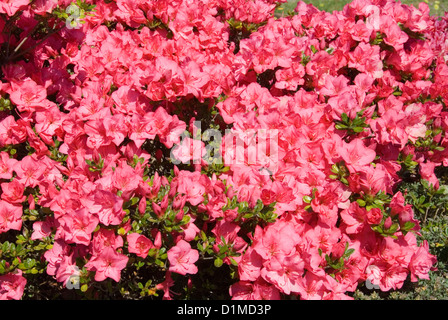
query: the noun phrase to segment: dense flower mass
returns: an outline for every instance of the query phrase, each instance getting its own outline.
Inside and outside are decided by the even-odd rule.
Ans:
[[[435,168],[448,165],[448,64],[448,17],[432,17],[425,2],[416,7],[391,0],[354,0],[338,12],[327,13],[301,1],[291,15],[275,16],[275,8],[283,1],[265,0],[101,0],[1,1],[0,166],[0,299],[21,299],[32,279],[50,277],[64,290],[75,289],[90,299],[114,286],[120,297],[149,296],[173,299],[187,291],[193,296],[207,282],[217,281],[232,299],[353,299],[351,294],[368,279],[382,291],[401,289],[406,280],[427,279],[436,262],[426,242],[419,242],[419,222],[397,186],[412,174],[439,188]],[[208,277],[220,268],[228,279]],[[220,139],[207,137],[207,132],[219,133]],[[230,148],[235,137],[241,148]]]

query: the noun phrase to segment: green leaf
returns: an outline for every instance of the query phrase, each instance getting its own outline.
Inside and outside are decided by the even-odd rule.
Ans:
[[[355,249],[351,248],[349,249],[345,252],[344,257],[346,258],[351,257],[349,256],[355,252]]]
[[[221,258],[217,257],[214,261],[214,266],[218,268],[222,266],[223,264],[223,260]]]
[[[32,274],[38,274],[39,272],[40,271],[35,268],[32,268],[29,272]]]
[[[346,125],[338,124],[336,124],[335,127],[335,129],[340,130],[344,130],[348,128]]]
[[[415,223],[411,222],[412,221],[407,221],[402,227],[403,230],[408,231],[414,228],[415,227]]]
[[[161,267],[164,267],[165,265],[166,264],[162,261],[158,259],[156,259],[155,261],[155,265],[156,264]]]
[[[180,224],[183,225],[185,225],[189,223],[191,219],[192,218],[188,215],[184,215],[182,219]]]
[[[383,233],[383,229],[382,226],[378,225],[374,226],[371,227],[373,231],[374,231],[381,234]]]
[[[164,254],[160,254],[159,257],[160,259],[165,260],[167,259],[167,253],[162,253]]]
[[[339,166],[337,164],[333,164],[331,168],[331,171],[336,174],[340,173],[339,172]]]
[[[344,262],[343,258],[340,258],[337,263],[332,265],[333,268],[339,270],[343,268],[344,266]]]
[[[202,241],[206,242],[207,241],[207,237],[206,233],[202,230],[201,229],[200,236],[202,240]]]
[[[5,253],[9,251],[9,243],[10,242],[6,241],[2,244],[2,252]]]
[[[303,197],[303,202],[308,203],[308,204],[311,203],[312,199],[310,196],[306,195]]]
[[[238,262],[232,258],[230,258],[230,261],[232,265],[237,266],[238,266]]]
[[[260,212],[264,207],[263,202],[259,199],[258,199],[256,204],[254,208],[255,213],[256,212]]]
[[[140,199],[137,197],[133,197],[131,200],[131,201],[130,205],[133,206],[138,203]]]
[[[246,211],[247,210],[249,206],[247,202],[245,201],[241,202],[238,205],[238,212],[241,213]]]
[[[152,257],[156,255],[157,251],[157,249],[155,248],[151,248],[148,253],[148,256]]]
[[[395,224],[392,224],[390,228],[387,231],[388,234],[394,234],[399,228],[400,227],[398,223],[393,223]]]

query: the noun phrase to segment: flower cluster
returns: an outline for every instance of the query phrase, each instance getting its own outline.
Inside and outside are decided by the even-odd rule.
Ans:
[[[351,299],[350,293],[368,279],[383,291],[400,289],[406,280],[428,279],[436,261],[426,242],[418,243],[419,222],[397,186],[411,175],[426,180],[436,188],[440,185],[434,171],[437,166],[448,166],[448,109],[448,38],[448,17],[430,17],[428,5],[408,6],[392,0],[355,0],[336,13],[323,12],[300,1],[292,15],[275,18],[276,1],[266,0],[76,1],[83,18],[78,28],[66,28],[68,0],[4,1],[0,1],[1,57],[0,112],[0,238],[15,256],[0,251],[0,299],[21,299],[28,278],[47,275],[68,289],[75,275],[85,296],[95,298],[95,288],[105,282],[119,286],[122,297],[131,297],[135,287],[123,285],[140,272],[142,281],[135,284],[141,295],[156,296],[162,291],[164,300],[174,298],[174,289],[200,287],[201,274],[224,266],[231,270],[225,291],[234,299],[277,299],[296,296],[302,299]],[[224,163],[209,163],[204,142],[197,143],[195,122],[243,140],[242,149],[231,150],[228,140],[214,141]],[[183,161],[176,167],[170,158],[170,149]],[[255,147],[268,139],[269,145],[261,155]],[[195,152],[203,161],[188,164]],[[247,161],[232,161],[239,151]]]

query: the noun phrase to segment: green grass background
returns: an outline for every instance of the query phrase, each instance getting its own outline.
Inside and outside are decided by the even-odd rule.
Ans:
[[[319,9],[324,11],[331,12],[335,10],[341,10],[345,5],[352,1],[344,0],[304,0],[305,3],[311,3]],[[430,13],[433,15],[444,15],[444,11],[448,11],[448,0],[426,0],[425,2],[429,5],[430,9]],[[298,1],[299,0],[289,0],[288,3],[282,4],[278,9],[276,14],[281,15],[282,13],[287,14],[288,11],[294,10]],[[423,1],[415,0],[402,0],[401,2],[405,4],[413,5],[418,8],[418,4]]]

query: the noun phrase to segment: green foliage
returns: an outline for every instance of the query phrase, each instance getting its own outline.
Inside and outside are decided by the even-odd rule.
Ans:
[[[417,239],[420,243],[425,240],[429,243],[430,253],[437,257],[437,270],[429,272],[430,280],[423,280],[413,283],[408,279],[400,290],[387,292],[382,292],[379,290],[367,290],[364,285],[360,285],[354,295],[354,299],[365,300],[444,300],[448,299],[448,189],[448,170],[444,167],[439,167],[435,171],[441,185],[437,190],[425,180],[415,179],[409,179],[400,184],[397,190],[402,192],[405,198],[406,203],[412,205],[414,212],[415,218],[420,221],[420,226],[419,235]],[[408,158],[408,167],[410,163]]]
[[[85,159],[85,161],[89,166],[89,171],[93,172],[97,172],[101,173],[102,170],[104,166],[104,159],[99,154],[99,159],[97,160],[98,161]]]
[[[41,240],[31,240],[32,228],[32,223],[36,220],[41,218],[44,213],[41,209],[37,210],[33,210],[25,209],[22,216],[23,222],[22,230],[11,233],[0,235],[0,275],[4,275],[19,269],[26,275],[27,283],[23,299],[30,297],[34,299],[47,298],[51,298],[38,290],[46,287],[52,282],[52,287],[59,286],[46,272],[46,262],[40,258],[48,250],[52,248],[53,241],[53,237],[48,237]]]
[[[8,111],[12,110],[12,107],[11,102],[8,98],[2,97],[0,97],[0,112],[9,110]]]
[[[428,218],[434,219],[440,216],[445,215],[448,209],[448,185],[441,185],[437,190],[425,180],[422,179],[421,181],[412,183],[406,183],[401,186],[401,189],[405,195],[406,202],[412,205],[416,215],[420,217],[423,224],[426,225]]]
[[[229,41],[234,43],[235,45],[234,53],[238,53],[240,45],[240,41],[243,39],[249,38],[252,33],[258,30],[262,26],[266,24],[266,22],[260,23],[259,24],[253,23],[249,23],[236,20],[233,18],[227,20],[228,26],[229,24],[230,30]]]
[[[331,172],[334,173],[328,177],[331,179],[338,180],[344,184],[344,185],[348,185],[348,181],[347,178],[349,177],[350,173],[343,160],[339,162],[332,165]]]
[[[96,6],[95,4],[90,4],[86,2],[81,0],[76,0],[78,1],[74,2],[66,8],[61,8],[58,6],[52,13],[54,16],[64,21],[68,19],[69,19],[70,16],[75,16],[79,17],[80,21],[80,23],[84,23],[83,19],[85,19],[87,15],[92,15],[91,11],[92,12],[93,12]]]
[[[349,258],[351,254],[355,253],[355,249],[351,248],[349,248],[349,244],[347,241],[343,254],[339,257],[334,257],[331,255],[326,254],[325,256],[325,260],[327,264],[327,268],[330,268],[336,271],[341,271],[344,269],[345,263]]]
[[[441,139],[444,135],[444,131],[442,128],[433,126],[433,122],[432,120],[426,123],[427,130],[425,134],[425,137],[421,137],[416,140],[414,144],[417,151],[422,152],[433,151],[431,152],[438,151],[442,151],[445,149],[439,143]]]
[[[335,128],[338,130],[342,130],[346,131],[346,135],[350,136],[355,135],[362,132],[367,128],[370,127],[365,123],[366,118],[362,116],[364,111],[359,111],[353,119],[349,117],[346,113],[342,113],[340,121],[336,121]]]

